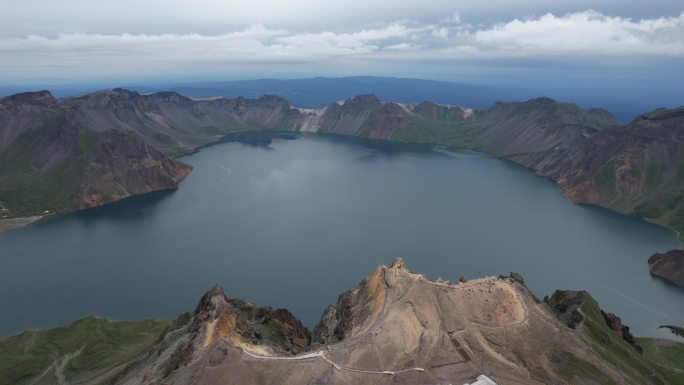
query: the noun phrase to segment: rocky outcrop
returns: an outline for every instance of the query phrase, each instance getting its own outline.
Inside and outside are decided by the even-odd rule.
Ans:
[[[241,300],[227,298],[221,286],[215,285],[201,297],[194,311],[182,314],[171,324],[163,334],[160,341],[144,360],[130,365],[122,375],[118,382],[146,384],[164,380],[175,372],[183,370],[202,357],[206,359],[204,365],[222,363],[228,353],[226,346],[256,355],[275,356],[291,356],[308,349],[311,341],[310,332],[287,310],[260,306]]]
[[[387,283],[384,278],[384,266],[379,266],[355,288],[351,289],[340,295],[336,304],[327,307],[320,322],[314,329],[314,341],[321,344],[329,344],[342,341],[352,335],[357,334],[362,330],[367,329],[377,318],[384,307],[387,294]],[[389,268],[407,271],[401,259],[397,259]]]
[[[193,345],[194,351],[200,350],[220,338],[228,339],[238,346],[257,351],[275,354],[295,354],[307,348],[311,341],[310,333],[287,309],[273,309],[269,307],[263,307],[241,300],[227,298],[220,286],[215,286],[202,296],[189,321],[187,331],[193,334]]]
[[[550,306],[560,321],[561,321],[567,326],[572,329],[577,329],[585,319],[580,310],[586,299],[587,293],[583,291],[556,290],[551,297],[545,297],[543,301]]]
[[[684,338],[684,328],[682,327],[671,325],[662,325],[658,327],[660,328],[664,328],[669,330],[675,335],[679,337]]]
[[[652,275],[662,278],[681,287],[684,287],[684,250],[672,250],[665,253],[657,253],[651,256],[648,260],[649,268]]]
[[[587,292],[557,291],[546,304],[539,302],[519,280],[506,276],[477,278],[453,284],[444,280],[431,281],[423,275],[413,274],[399,258],[390,265],[379,265],[357,287],[346,292],[326,312],[314,335],[317,342],[311,342],[307,329],[287,310],[270,308],[227,297],[220,286],[214,286],[202,296],[193,310],[182,314],[174,321],[113,322],[92,317],[53,330],[25,332],[0,340],[0,346],[6,361],[0,367],[0,382],[13,383],[49,382],[56,370],[54,361],[69,362],[68,371],[59,372],[65,382],[84,384],[275,384],[284,385],[307,384],[404,384],[408,385],[473,383],[483,374],[500,384],[525,385],[560,384],[648,384],[677,385],[677,368],[670,363],[658,365],[650,352],[639,354],[628,341],[630,334],[618,317],[604,312]],[[567,327],[563,315],[576,311],[583,317],[574,329]],[[669,346],[682,350],[684,346],[671,341]],[[652,347],[655,340],[645,340],[645,347]]]
[[[634,337],[631,333],[629,327],[623,324],[621,318],[614,314],[606,312],[599,308],[597,303],[586,291],[556,290],[551,297],[545,297],[544,302],[549,305],[558,319],[571,329],[578,329],[584,327],[592,331],[600,330],[601,326],[607,327],[621,339],[628,343],[638,352],[642,352],[641,346],[637,345]],[[589,320],[589,325],[585,325],[586,317],[595,317]],[[600,314],[600,318],[596,315]]]
[[[432,281],[421,275],[412,273],[400,259],[388,266],[380,265],[355,288],[344,293],[328,315],[330,323],[318,329],[318,343],[309,343],[309,333],[290,312],[228,298],[221,287],[215,285],[201,297],[193,311],[182,314],[173,322],[156,320],[116,322],[91,317],[51,330],[26,332],[0,339],[0,346],[6,360],[0,366],[0,382],[15,383],[49,382],[56,370],[55,361],[69,364],[68,371],[59,372],[65,382],[84,384],[241,384],[349,384],[408,385],[473,383],[483,374],[499,384],[525,385],[564,384],[592,385],[601,384],[678,385],[682,365],[653,354],[654,344],[667,341],[667,349],[655,349],[674,353],[684,351],[684,345],[673,341],[641,339],[649,350],[640,355],[625,337],[629,333],[618,317],[602,311],[588,292],[558,291],[544,303],[537,302],[527,288],[518,281],[508,276],[475,278],[455,285],[443,280]],[[563,316],[578,310],[583,322],[569,329]]]
[[[621,318],[616,315],[612,313],[608,313],[601,310],[601,313],[608,327],[624,340],[635,348],[638,352],[642,353],[642,348],[638,345],[637,345],[634,337],[631,333],[629,327],[623,324]]]
[[[454,284],[444,280],[432,281],[422,275],[411,273],[400,258],[388,266],[380,265],[355,288],[342,294],[335,305],[328,307],[314,333],[313,343],[300,347],[295,340],[309,338],[305,328],[287,311],[270,309],[227,298],[219,287],[214,287],[202,297],[194,311],[178,318],[146,358],[129,366],[113,383],[122,384],[249,384],[253,383],[282,384],[383,384],[470,383],[483,373],[498,383],[526,385],[555,383],[590,384],[669,384],[665,370],[644,359],[617,332],[624,332],[624,327],[617,318],[604,319],[592,298],[583,292],[566,292],[554,295],[554,301],[576,303],[575,298],[585,298],[580,307],[586,321],[574,330],[566,327],[548,306],[537,301],[524,285],[511,277],[485,277]]]

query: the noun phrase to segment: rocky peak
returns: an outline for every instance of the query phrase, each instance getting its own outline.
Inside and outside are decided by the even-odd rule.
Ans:
[[[391,269],[399,270],[403,270],[407,272],[409,271],[403,259],[404,258],[399,257],[395,258],[389,267]]]
[[[365,331],[378,319],[385,305],[385,301],[390,290],[402,291],[415,281],[425,279],[420,275],[412,274],[404,262],[402,258],[397,258],[388,266],[381,264],[377,267],[355,288],[348,290],[339,296],[337,303],[327,307],[318,325],[313,330],[313,341],[322,344],[329,344],[348,339]]]
[[[68,104],[77,108],[82,107],[93,109],[107,109],[119,107],[130,107],[129,103],[141,97],[139,93],[121,88],[113,88],[80,95],[63,99]]]
[[[275,95],[263,95],[256,100],[256,102],[262,105],[269,107],[288,107],[290,106],[289,102],[285,99],[279,96]]]
[[[0,104],[9,107],[14,107],[24,105],[33,105],[43,107],[57,107],[57,101],[50,92],[46,90],[20,93],[8,96],[4,98],[0,99]]]
[[[659,108],[651,112],[640,115],[638,119],[655,121],[658,120],[663,120],[679,118],[684,118],[684,106],[672,109],[664,108]]]
[[[192,102],[192,100],[173,91],[160,91],[145,96],[150,99],[156,102],[169,103],[188,103]]]
[[[366,94],[353,97],[345,101],[343,107],[344,109],[363,110],[371,110],[380,107],[382,104],[381,100],[374,94]]]
[[[113,98],[124,100],[134,99],[141,96],[138,92],[129,90],[122,88],[114,88],[110,90],[103,91],[100,95],[106,95]]]
[[[226,302],[227,299],[223,289],[220,285],[216,284],[206,292],[203,295],[200,299],[195,309],[194,314],[196,315],[203,312],[211,311],[215,310],[217,302],[220,301]]]
[[[556,290],[550,298],[545,297],[544,302],[548,304],[558,319],[572,329],[579,329],[590,315],[599,313],[602,318],[598,320],[594,318],[594,323],[598,322],[602,322],[610,329],[639,352],[643,349],[638,345],[636,345],[634,337],[631,333],[629,327],[623,324],[621,320],[617,315],[606,312],[599,308],[595,300],[586,291]]]
[[[631,333],[629,327],[623,324],[620,317],[612,313],[608,313],[601,310],[601,313],[604,318],[606,325],[625,341],[627,342],[639,352],[642,352],[642,347],[636,344],[636,341],[634,337]]]
[[[310,342],[310,333],[297,318],[285,309],[273,309],[269,307],[263,307],[241,300],[228,298],[221,286],[215,285],[204,293],[191,316],[187,332],[193,335],[195,350],[200,350],[217,340],[226,339],[248,350],[259,351],[263,353],[296,353],[306,349]]]
[[[658,371],[650,370],[651,364],[628,345],[631,335],[616,315],[601,312],[597,303],[585,291],[557,291],[549,302],[560,304],[560,313],[576,310],[586,320],[573,331],[564,330],[549,307],[536,301],[529,291],[510,277],[486,277],[452,285],[443,281],[428,281],[421,275],[411,273],[399,257],[389,265],[379,265],[357,287],[342,294],[337,304],[329,307],[316,330],[316,344],[306,346],[309,353],[291,357],[285,349],[277,350],[273,347],[284,341],[294,346],[308,341],[295,339],[301,324],[285,309],[273,309],[226,297],[219,286],[212,287],[201,299],[199,309],[212,309],[215,301],[226,302],[226,308],[201,324],[199,329],[174,326],[144,360],[128,367],[115,383],[128,384],[253,384],[383,384],[470,383],[483,372],[500,383],[642,384],[662,381]],[[374,313],[375,301],[384,292],[380,313]]]
[[[549,97],[543,96],[531,99],[530,99],[524,103],[526,104],[531,105],[553,105],[559,102]]]

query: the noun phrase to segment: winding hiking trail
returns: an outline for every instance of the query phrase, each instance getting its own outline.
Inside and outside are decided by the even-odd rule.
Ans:
[[[76,357],[81,354],[85,346],[74,352],[65,355],[62,360],[58,363],[56,362],[53,364],[55,369],[55,375],[58,381],[58,385],[66,385],[68,384],[65,377],[64,369],[70,360]]]
[[[385,299],[380,315],[371,326],[364,332],[347,340],[328,346],[327,350],[348,349],[370,336],[374,335],[384,322],[392,305],[401,300],[417,285],[426,284],[454,290],[463,290],[488,283],[488,279],[472,281],[467,283],[449,284],[422,280],[413,282],[410,286],[397,295],[388,295]],[[339,364],[326,355],[326,350],[322,350],[290,357],[260,355],[236,346],[243,353],[255,359],[277,361],[296,361],[322,359],[337,370],[366,374],[387,375],[396,375],[407,372],[425,372],[425,368],[417,367],[404,369],[396,371],[392,370],[372,370],[349,367]],[[471,320],[466,327],[460,330],[448,331],[449,337],[454,337],[468,331],[472,328],[482,328],[492,330],[498,330],[512,328],[526,323],[529,318],[529,311],[524,301],[521,297],[516,283],[511,283],[517,303],[523,308],[523,317],[509,324],[494,326],[482,324]],[[388,293],[394,294],[395,288],[387,283]]]
[[[85,346],[84,346],[74,352],[70,353],[64,355],[61,360],[55,359],[52,364],[47,367],[35,378],[30,382],[26,385],[36,385],[47,375],[54,369],[54,374],[58,384],[61,385],[68,385],[64,372],[64,370],[69,361],[74,358],[81,354]]]

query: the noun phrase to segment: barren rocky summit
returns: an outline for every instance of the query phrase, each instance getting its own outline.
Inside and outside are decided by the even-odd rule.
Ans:
[[[228,298],[221,287],[215,286],[203,295],[193,311],[182,314],[174,322],[157,320],[114,322],[102,318],[90,317],[58,328],[41,331],[28,331],[0,340],[0,384],[240,384],[293,384],[475,384],[478,377],[485,376],[500,385],[561,384],[684,384],[684,362],[677,361],[684,350],[684,344],[673,341],[633,337],[618,316],[603,311],[589,293],[581,291],[558,291],[541,302],[523,284],[521,275],[483,277],[454,283],[442,280],[431,281],[426,276],[412,273],[400,258],[388,266],[379,264],[358,286],[343,293],[335,304],[328,307],[312,334],[288,311]]]
[[[667,384],[666,377],[608,325],[596,303],[586,292],[576,303],[584,317],[573,329],[560,320],[552,307],[536,299],[523,284],[509,277],[484,277],[454,284],[444,281],[431,281],[422,275],[411,273],[400,258],[388,266],[380,265],[355,288],[343,293],[336,304],[327,308],[309,343],[309,333],[286,311],[260,307],[226,298],[222,290],[216,287],[203,296],[196,310],[179,318],[145,359],[131,365],[117,378],[117,383],[128,384],[164,383],[171,384],[459,384],[470,382],[483,373],[501,384]]]

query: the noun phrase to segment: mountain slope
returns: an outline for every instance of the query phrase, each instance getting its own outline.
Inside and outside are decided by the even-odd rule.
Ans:
[[[487,127],[481,136],[480,143],[480,148],[487,152],[498,156],[507,157],[529,166],[533,166],[536,160],[552,151],[571,148],[584,142],[602,130],[618,124],[616,120],[607,111],[596,109],[583,110],[573,104],[558,102],[549,98],[537,98],[525,102],[497,103],[488,111]]]
[[[197,100],[188,98],[173,92],[159,92],[145,95],[123,89],[117,88],[63,99],[64,103],[72,108],[74,118],[85,125],[100,130],[133,130],[150,144],[171,156],[186,154],[200,146],[217,141],[220,137],[232,131],[250,129],[293,130],[300,124],[301,116],[285,99],[271,96],[265,96],[255,100],[240,98],[230,99],[218,98]]]
[[[177,188],[177,182],[190,173],[191,168],[169,158],[144,141],[132,131],[108,129],[95,130],[76,119],[70,107],[61,101],[55,100],[47,91],[15,95],[0,100],[0,194],[3,216],[17,217],[87,208],[114,201],[128,196],[156,190]]]
[[[107,383],[130,362],[143,358],[158,341],[163,331],[170,325],[169,321],[150,320],[131,322],[114,322],[94,317],[88,317],[70,324],[43,331],[28,331],[0,340],[0,385],[30,384],[55,384],[67,382],[71,384],[92,383]]]
[[[663,109],[642,115],[628,125],[610,128],[596,134],[592,139],[573,147],[560,151],[547,159],[538,166],[538,172],[557,181],[567,196],[575,202],[601,205],[617,211],[642,217],[670,227],[680,232],[684,229],[684,108],[670,110]]]
[[[202,297],[194,311],[180,316],[159,336],[160,323],[137,326],[133,323],[115,334],[107,331],[122,324],[91,320],[76,322],[87,329],[72,326],[39,333],[29,332],[0,341],[0,353],[7,357],[32,357],[23,352],[37,352],[50,340],[49,349],[27,361],[6,361],[0,367],[0,378],[13,378],[18,383],[30,383],[43,375],[44,383],[54,383],[54,364],[67,360],[62,373],[70,383],[162,384],[410,384],[470,383],[483,373],[501,384],[681,384],[684,378],[675,354],[684,350],[683,344],[669,342],[666,357],[653,346],[664,346],[661,340],[643,339],[634,340],[616,316],[603,312],[586,292],[558,292],[546,302],[539,301],[520,281],[520,277],[486,277],[454,284],[444,281],[430,281],[425,276],[411,273],[399,258],[390,266],[380,265],[356,287],[342,294],[336,304],[327,308],[312,336],[287,310],[264,307],[226,297],[220,287],[214,287]],[[135,332],[140,333],[141,345],[131,351]],[[573,314],[574,323],[567,325],[567,314]],[[99,343],[96,334],[106,330]],[[120,360],[128,356],[130,360],[123,366]],[[645,355],[638,351],[645,346]]]
[[[595,109],[584,110],[575,105],[542,98],[512,103],[497,103],[489,110],[474,110],[469,108],[431,103],[404,104],[384,102],[374,95],[361,95],[317,109],[296,108],[283,98],[266,95],[257,99],[234,98],[191,99],[169,91],[145,95],[122,89],[113,89],[57,100],[46,92],[20,94],[0,99],[0,209],[7,218],[41,214],[45,211],[66,211],[105,203],[133,194],[173,187],[190,171],[187,167],[166,157],[190,153],[200,146],[216,142],[224,135],[235,131],[256,130],[318,132],[478,150],[518,162],[559,183],[567,196],[575,202],[601,205],[623,213],[644,217],[679,231],[684,230],[684,150],[684,109],[658,110],[641,116],[627,126],[620,126],[607,111]],[[122,173],[125,163],[134,173]],[[113,162],[112,150],[119,154]]]

